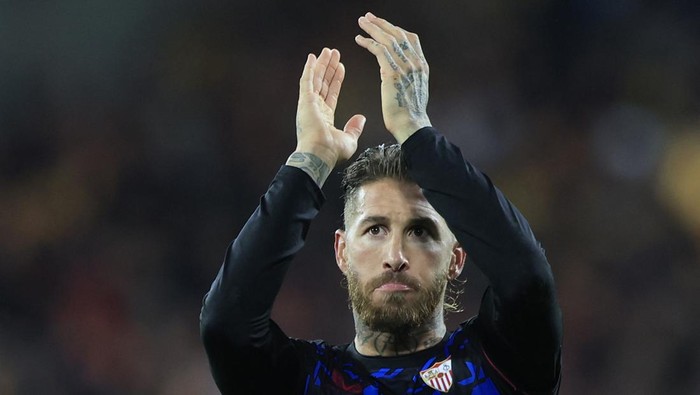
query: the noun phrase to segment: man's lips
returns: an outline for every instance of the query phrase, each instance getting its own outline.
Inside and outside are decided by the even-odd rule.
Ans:
[[[394,282],[389,282],[391,283],[386,283],[376,288],[376,290],[383,291],[387,291],[391,292],[396,291],[409,291],[413,290],[410,286],[406,285],[406,284]]]

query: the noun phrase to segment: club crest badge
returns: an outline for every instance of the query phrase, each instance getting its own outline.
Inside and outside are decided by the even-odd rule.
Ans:
[[[420,375],[422,379],[427,385],[436,390],[444,393],[448,392],[451,387],[453,380],[451,362],[451,356],[447,356],[449,357],[441,362],[437,362],[427,369],[421,371]]]

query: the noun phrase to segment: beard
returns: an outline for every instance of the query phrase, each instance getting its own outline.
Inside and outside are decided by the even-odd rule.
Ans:
[[[447,282],[447,270],[438,273],[430,284],[424,286],[417,280],[402,272],[398,273],[387,272],[362,284],[356,272],[350,267],[347,276],[349,299],[352,308],[357,316],[370,330],[396,334],[406,333],[423,326],[433,319],[443,298]],[[373,291],[382,285],[391,282],[398,282],[411,287],[414,291],[406,292],[388,292],[377,302],[373,301]]]

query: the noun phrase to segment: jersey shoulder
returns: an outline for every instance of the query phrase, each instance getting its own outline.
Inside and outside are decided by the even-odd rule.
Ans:
[[[297,339],[291,339],[293,345],[296,349],[300,360],[300,375],[296,394],[310,395],[315,394],[363,394],[365,389],[368,385],[368,375],[360,373],[347,352],[349,344],[334,345],[321,340],[310,341]]]

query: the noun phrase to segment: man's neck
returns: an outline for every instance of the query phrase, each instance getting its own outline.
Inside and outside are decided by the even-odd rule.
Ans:
[[[446,327],[441,316],[439,321],[437,319],[421,327],[415,328],[399,333],[382,332],[369,329],[365,324],[356,318],[356,336],[354,340],[355,347],[360,354],[366,356],[399,356],[414,353],[426,349],[435,345],[442,340],[446,332]]]

